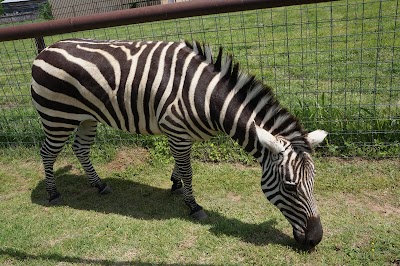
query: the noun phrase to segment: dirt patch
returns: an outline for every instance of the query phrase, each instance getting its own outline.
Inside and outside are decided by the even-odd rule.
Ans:
[[[384,204],[382,205],[375,205],[369,206],[371,210],[375,211],[376,212],[380,213],[386,216],[391,215],[399,216],[400,218],[400,209],[398,208],[396,208],[388,204]]]
[[[127,251],[121,256],[119,260],[121,262],[121,266],[125,261],[130,261],[137,257],[140,253],[138,249],[134,248],[131,249]],[[116,252],[118,251],[117,249]]]
[[[106,169],[108,169],[112,171],[122,171],[126,170],[126,168],[130,166],[132,167],[146,163],[149,159],[149,151],[143,148],[121,148],[117,153],[114,159],[110,162],[106,164]]]
[[[17,171],[16,172],[14,168],[17,164],[19,169],[23,169],[24,171],[25,172],[30,171],[33,169],[38,169],[43,172],[43,166],[41,162],[30,160],[23,161],[21,160],[22,161],[17,161],[8,163],[4,163],[0,162],[0,174],[2,174],[2,172],[7,173],[3,175],[5,176],[6,175],[10,177],[20,178],[21,177],[21,173]]]
[[[187,236],[183,241],[179,243],[178,248],[179,246],[179,250],[188,249],[193,248],[196,244],[197,240],[197,236],[193,234],[191,234]]]
[[[241,200],[241,196],[231,192],[230,191],[227,195],[227,198],[233,202],[239,202]]]
[[[49,247],[53,247],[57,245],[62,245],[61,243],[64,241],[71,239],[77,238],[81,237],[77,234],[72,233],[70,234],[65,233],[61,235],[54,239],[48,239],[46,245]]]
[[[385,191],[381,191],[383,192],[372,192],[363,195],[364,200],[363,201],[369,209],[373,211],[383,215],[386,216],[392,215],[400,217],[400,207],[398,206],[393,205],[395,204],[399,204],[399,202],[393,202],[393,204],[384,198],[387,197]]]
[[[349,193],[343,193],[343,200],[350,206],[354,206],[365,208],[380,215],[387,216],[392,215],[400,217],[400,208],[394,204],[399,204],[393,201],[386,195],[384,191],[375,191],[373,192],[366,192],[360,193],[356,195]]]

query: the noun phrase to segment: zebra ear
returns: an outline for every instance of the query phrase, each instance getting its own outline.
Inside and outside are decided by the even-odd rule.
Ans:
[[[321,143],[325,138],[328,134],[329,133],[323,130],[316,130],[312,132],[311,132],[306,135],[307,140],[308,140],[312,147],[315,147]]]
[[[278,141],[276,137],[266,130],[256,125],[255,128],[256,128],[256,132],[258,139],[262,145],[268,149],[272,154],[277,154],[284,151],[284,148],[282,144]]]

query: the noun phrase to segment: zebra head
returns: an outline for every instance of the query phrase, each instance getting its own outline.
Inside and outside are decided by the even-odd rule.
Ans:
[[[293,227],[293,234],[296,241],[305,248],[310,249],[317,245],[321,240],[323,235],[323,231],[313,192],[315,171],[314,164],[309,152],[294,147],[293,143],[282,137],[273,135],[266,130],[256,126],[257,136],[259,141],[263,147],[263,155],[260,159],[263,171],[262,175],[261,186],[264,193],[268,200],[277,206]],[[305,137],[306,141],[313,147],[321,143],[327,135],[326,131],[317,130],[309,133]]]

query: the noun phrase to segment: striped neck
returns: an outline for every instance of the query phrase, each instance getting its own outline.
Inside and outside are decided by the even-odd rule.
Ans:
[[[292,146],[295,150],[309,152],[313,151],[305,137],[306,133],[298,120],[283,107],[279,103],[274,96],[271,90],[253,77],[241,74],[236,77],[232,77],[225,82],[225,88],[222,90],[226,92],[225,97],[220,97],[223,101],[222,106],[220,109],[219,115],[214,118],[218,120],[219,129],[224,132],[237,142],[248,152],[258,159],[262,156],[261,151],[262,149],[256,137],[255,125],[265,129],[275,136],[280,136],[291,142]],[[221,106],[220,104],[215,106]]]
[[[210,79],[206,89],[204,106],[205,112],[209,125],[212,130],[224,132],[241,145],[245,150],[259,159],[261,155],[261,144],[257,141],[255,124],[276,136],[280,136],[291,142],[294,149],[311,152],[311,147],[305,137],[306,133],[296,118],[280,105],[274,96],[271,89],[255,79],[255,77],[244,74],[239,71],[239,64],[233,64],[231,56],[222,57],[222,48],[219,49],[219,53],[215,61],[212,56],[211,49],[207,46],[202,46],[196,42],[192,44],[186,43],[189,48],[212,68],[208,69],[214,74],[210,75]]]

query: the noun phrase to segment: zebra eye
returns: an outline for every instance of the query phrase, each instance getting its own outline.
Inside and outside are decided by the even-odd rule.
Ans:
[[[277,161],[284,156],[283,155],[282,153],[277,153],[279,154],[272,154],[271,157],[272,161]]]
[[[285,181],[284,180],[283,185],[285,190],[292,193],[297,193],[297,184],[293,182]]]

